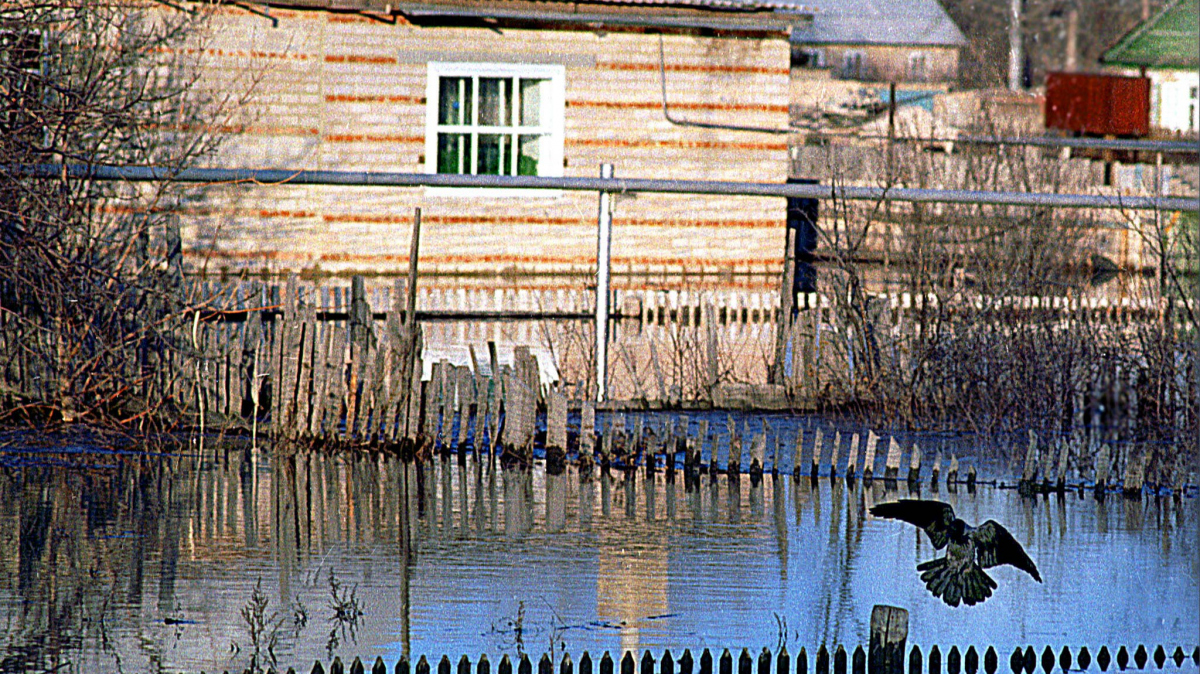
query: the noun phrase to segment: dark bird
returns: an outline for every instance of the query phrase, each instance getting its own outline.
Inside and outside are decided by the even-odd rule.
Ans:
[[[956,517],[951,506],[939,501],[910,499],[880,504],[870,508],[871,515],[905,521],[924,529],[936,549],[947,548],[943,557],[918,564],[917,569],[930,592],[954,608],[961,602],[972,606],[990,597],[997,583],[983,570],[1006,563],[1026,572],[1039,582],[1043,582],[1034,563],[1013,536],[999,523],[989,520],[978,527],[972,527]]]

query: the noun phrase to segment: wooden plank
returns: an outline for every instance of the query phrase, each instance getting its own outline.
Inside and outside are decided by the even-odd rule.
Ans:
[[[280,382],[281,400],[279,423],[275,428],[276,437],[293,438],[296,412],[298,377],[298,358],[301,339],[302,323],[298,315],[298,286],[297,277],[293,274],[288,277],[284,321],[284,338],[281,348]]]
[[[860,438],[858,433],[854,433],[851,438],[846,471],[846,477],[849,479],[856,477],[858,472],[858,456],[859,452]]]
[[[1142,493],[1145,475],[1146,461],[1148,453],[1145,448],[1130,447],[1126,461],[1122,489],[1124,496],[1132,498],[1140,498]]]
[[[466,366],[459,366],[455,368],[456,378],[456,396],[455,405],[458,422],[455,448],[460,457],[465,457],[470,422],[475,405],[475,394],[474,379],[470,368]]]
[[[910,459],[910,464],[907,479],[909,483],[914,485],[920,480],[920,475],[922,456],[921,450],[918,444],[914,442],[911,452]]]
[[[869,674],[904,674],[905,645],[908,638],[908,611],[901,608],[884,604],[876,604],[871,610],[871,629],[869,656]]]
[[[868,434],[866,444],[866,449],[863,462],[863,480],[872,480],[874,468],[876,461],[876,453],[878,442],[878,437],[872,430],[868,430]]]
[[[565,470],[567,435],[567,400],[559,388],[555,387],[549,395],[547,401],[546,474],[555,475],[561,474]]]
[[[581,420],[578,458],[581,472],[586,468],[590,469],[595,457],[595,402],[586,399],[581,406]]]
[[[727,414],[727,430],[729,434],[729,457],[727,462],[726,473],[731,476],[740,476],[741,468],[742,442],[741,437],[731,414]]]
[[[766,439],[766,435],[762,433],[758,433],[753,436],[750,448],[750,461],[749,472],[752,479],[762,477],[765,457]]]
[[[894,480],[898,478],[899,469],[901,461],[901,448],[894,435],[889,437],[889,446],[888,453],[885,459],[885,479],[890,480]]]
[[[810,479],[817,479],[819,472],[819,463],[823,453],[823,430],[819,425],[815,433],[814,440],[810,458]]]
[[[803,468],[802,457],[804,438],[804,428],[797,429],[793,450],[792,462],[793,466],[793,478],[798,479],[801,477]]]
[[[379,348],[379,342],[378,338],[369,345],[370,368],[366,379],[370,384],[370,395],[368,399],[368,408],[365,422],[366,426],[362,441],[370,443],[376,443],[383,428],[382,417],[387,406],[387,402],[385,394],[386,362],[386,352]]]
[[[328,400],[328,387],[330,376],[330,370],[329,361],[331,357],[332,339],[330,322],[323,322],[316,325],[316,332],[314,336],[312,372],[313,382],[312,389],[310,417],[307,430],[309,437],[316,439],[324,437],[325,417]]]
[[[301,305],[300,311],[304,320],[299,359],[296,430],[297,436],[309,436],[310,420],[312,405],[313,367],[313,361],[316,355],[316,309],[310,298]]]
[[[432,449],[436,450],[441,423],[441,412],[442,388],[444,384],[444,370],[447,364],[445,360],[440,360],[432,364],[430,380],[425,386],[423,404],[425,411],[425,415],[423,427],[423,434]]]
[[[832,478],[836,477],[836,472],[839,460],[839,455],[841,443],[840,430],[835,430],[835,435],[831,449],[830,464],[829,462],[830,472],[829,477]],[[855,435],[855,445],[858,443]]]

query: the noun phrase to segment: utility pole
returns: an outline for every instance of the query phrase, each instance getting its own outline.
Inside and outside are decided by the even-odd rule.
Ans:
[[[1073,72],[1077,70],[1078,47],[1078,25],[1079,13],[1077,8],[1073,8],[1068,11],[1067,17],[1066,40],[1066,54],[1064,70],[1069,72]]]
[[[1010,0],[1009,53],[1009,63],[1008,82],[1010,91],[1018,91],[1022,89],[1021,75],[1022,69],[1021,7],[1022,0]]]

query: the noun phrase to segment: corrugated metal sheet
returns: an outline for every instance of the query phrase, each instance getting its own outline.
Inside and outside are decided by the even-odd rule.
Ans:
[[[1140,24],[1100,57],[1101,62],[1106,64],[1139,67],[1195,70],[1200,64],[1200,0],[1176,0],[1167,5],[1159,14]]]
[[[1149,104],[1150,80],[1146,78],[1084,73],[1049,73],[1046,80],[1045,125],[1049,128],[1094,135],[1143,136],[1149,134]]]

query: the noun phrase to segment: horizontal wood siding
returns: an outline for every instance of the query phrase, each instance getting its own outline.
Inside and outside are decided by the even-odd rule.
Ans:
[[[217,129],[226,143],[209,165],[412,172],[424,171],[426,63],[429,58],[563,64],[566,70],[564,172],[568,176],[597,176],[600,163],[613,163],[617,176],[783,182],[787,173],[787,144],[784,136],[671,125],[662,114],[658,35],[418,27],[314,11],[271,10],[278,23],[229,7],[217,15],[212,42],[194,53],[204,63],[205,85],[215,95],[238,93],[253,85],[250,103]],[[184,218],[185,245],[192,264],[218,268],[281,271],[391,271],[406,268],[412,208],[425,208],[421,267],[430,271],[586,271],[595,264],[596,194],[580,193],[528,197],[442,196],[425,190],[270,186],[210,187]],[[613,252],[616,270],[663,270],[762,271],[780,266],[785,212],[782,202],[774,199],[641,195],[616,199]],[[786,127],[789,49],[786,39],[734,39],[672,35],[663,37],[669,102],[675,118],[745,126]]]

